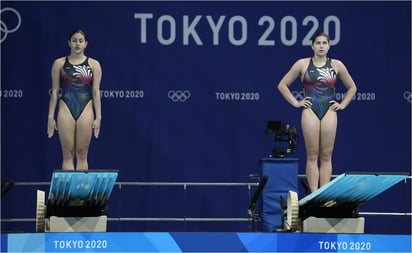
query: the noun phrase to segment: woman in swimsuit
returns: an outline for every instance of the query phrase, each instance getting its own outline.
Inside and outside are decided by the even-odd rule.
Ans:
[[[340,60],[327,58],[327,54],[330,47],[328,34],[323,33],[316,33],[312,39],[312,48],[314,52],[314,57],[299,59],[291,68],[281,80],[278,85],[278,89],[285,99],[292,105],[297,108],[302,107],[301,123],[305,144],[307,158],[306,165],[306,174],[310,190],[313,192],[330,181],[332,170],[332,155],[336,135],[337,123],[337,111],[345,109],[351,101],[357,90],[356,86],[351,76],[345,66]],[[304,86],[305,95],[303,99],[299,101],[292,95],[289,87],[299,76]],[[334,100],[335,91],[336,78],[340,79],[347,89],[344,99],[339,103]],[[318,168],[318,159],[321,165]]]
[[[56,59],[52,65],[51,74],[52,84],[51,95],[49,104],[48,125],[47,133],[49,138],[53,136],[54,130],[58,130],[63,155],[62,170],[88,170],[88,165],[87,158],[90,141],[94,130],[94,136],[98,138],[100,129],[101,115],[100,84],[102,73],[100,63],[96,60],[85,56],[84,51],[87,46],[87,38],[83,31],[76,30],[69,35],[68,44],[71,50],[70,55]],[[57,116],[57,125],[54,117],[57,101],[59,101],[59,108]],[[74,167],[74,157],[76,157],[77,164]]]

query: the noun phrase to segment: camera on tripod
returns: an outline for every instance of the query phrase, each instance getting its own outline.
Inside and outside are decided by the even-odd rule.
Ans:
[[[268,135],[273,135],[276,142],[288,142],[288,146],[285,148],[273,148],[272,151],[271,157],[276,158],[284,158],[286,154],[294,153],[297,143],[297,131],[296,127],[286,124],[281,121],[275,121],[268,121],[265,133]]]

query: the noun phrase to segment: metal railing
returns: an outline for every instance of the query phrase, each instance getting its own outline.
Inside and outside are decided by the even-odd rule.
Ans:
[[[250,201],[252,194],[252,188],[258,186],[259,182],[116,182],[115,187],[120,190],[124,187],[128,187],[163,186],[167,186],[182,187],[184,194],[188,191],[188,186],[199,186],[216,187],[220,186],[227,187],[247,187],[248,196],[246,200]],[[233,217],[227,218],[205,217],[199,218],[201,217],[108,217],[108,221],[122,222],[125,221],[147,222],[160,221],[168,222],[172,221],[181,222],[194,222],[192,221],[201,222],[250,222],[250,217]],[[412,216],[412,212],[359,212],[359,215],[364,216]],[[14,187],[30,186],[49,186],[51,182],[15,182]],[[37,218],[33,217],[34,218],[1,218],[0,222],[35,222]],[[305,175],[300,174],[297,178],[305,178]],[[332,174],[332,178],[338,176]],[[410,180],[412,177],[410,176],[406,178]],[[245,210],[246,208],[248,203],[245,203]]]
[[[226,217],[222,218],[212,217],[184,217],[184,215],[181,217],[108,217],[108,221],[125,222],[123,221],[142,222],[168,222],[172,221],[179,222],[249,222],[250,218],[246,214],[247,205],[251,198],[253,188],[258,186],[259,182],[116,182],[113,190],[117,189],[121,191],[123,187],[144,187],[153,186],[160,187],[165,186],[182,187],[183,191],[183,195],[185,195],[190,187],[206,186],[207,187],[246,187],[248,196],[243,197],[248,201],[245,204],[245,217]],[[51,182],[15,182],[14,187],[35,186],[50,186]],[[1,218],[0,222],[35,222],[37,218],[33,217],[34,218]]]

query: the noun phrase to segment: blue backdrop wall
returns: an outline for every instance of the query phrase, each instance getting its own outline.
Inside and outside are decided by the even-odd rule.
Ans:
[[[164,2],[150,1],[75,1],[71,2],[31,1],[1,1],[1,178],[24,182],[49,182],[52,170],[61,166],[61,152],[57,134],[50,140],[46,134],[50,81],[50,69],[54,59],[68,54],[67,37],[72,30],[79,27],[86,32],[89,42],[86,54],[100,61],[103,72],[101,87],[102,105],[102,126],[100,138],[92,140],[89,157],[90,169],[120,169],[118,181],[161,182],[250,182],[249,173],[259,173],[259,160],[269,156],[276,144],[272,136],[265,135],[266,120],[281,120],[297,127],[300,134],[300,110],[293,108],[281,97],[276,88],[278,81],[298,58],[311,56],[310,37],[316,31],[326,31],[331,37],[330,57],[340,59],[346,64],[358,87],[358,92],[348,108],[339,112],[339,123],[333,162],[333,174],[339,174],[347,171],[410,172],[411,162],[411,1],[290,1],[235,2],[171,1]],[[191,217],[245,217],[247,189],[228,194],[224,188],[197,188],[192,190],[187,203],[183,203],[180,189],[163,188],[161,194],[150,188],[115,189],[110,211],[113,217],[175,217],[184,212]],[[48,186],[14,187],[2,200],[2,218],[33,218],[35,211],[35,189]],[[405,182],[362,207],[368,211],[410,212],[410,182]],[[129,227],[118,225],[120,229],[141,230],[248,230],[247,225],[198,224],[183,228],[180,223],[157,224],[137,223]],[[366,232],[410,233],[410,217],[387,218],[389,222],[384,228],[371,216]],[[299,173],[304,174],[305,155],[302,136],[295,153],[290,156],[299,158]],[[33,231],[34,224],[2,223],[3,229]],[[290,87],[297,98],[302,97],[302,86],[298,81]],[[337,100],[344,96],[345,88],[340,82],[337,87]]]

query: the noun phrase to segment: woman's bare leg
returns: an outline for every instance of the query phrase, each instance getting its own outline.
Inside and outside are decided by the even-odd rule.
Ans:
[[[302,112],[301,123],[304,139],[307,159],[306,164],[306,173],[307,179],[311,193],[318,189],[319,175],[318,161],[319,151],[320,126],[320,121],[311,109],[304,109]]]
[[[337,116],[336,112],[329,110],[322,119],[321,123],[320,146],[320,168],[319,172],[320,186],[322,186],[329,182],[331,177],[332,171],[332,155],[336,136],[337,124]]]
[[[62,169],[65,170],[74,170],[74,163],[73,158],[74,160],[75,140],[75,126],[76,122],[68,108],[64,102],[60,101],[59,104],[59,110],[57,118],[57,123],[58,133],[62,149],[63,156]]]
[[[87,162],[88,151],[92,135],[92,131],[93,131],[92,127],[93,125],[94,115],[92,106],[92,102],[89,102],[86,106],[81,115],[78,119],[76,123],[76,134],[75,138],[76,142],[76,155],[77,163],[76,170],[88,170],[88,160]]]

